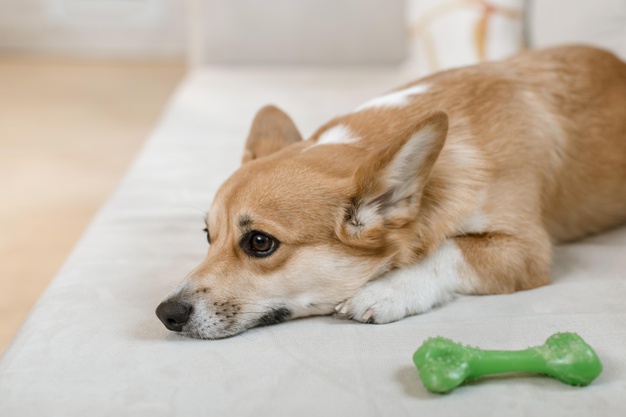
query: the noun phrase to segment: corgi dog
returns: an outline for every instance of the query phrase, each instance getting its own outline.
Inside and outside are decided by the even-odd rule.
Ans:
[[[549,284],[553,243],[570,241],[626,222],[626,64],[608,52],[584,46],[570,46],[524,53],[500,62],[485,63],[438,73],[374,99],[322,126],[305,141],[290,118],[275,106],[263,107],[253,120],[241,166],[218,190],[206,219],[206,232],[210,245],[206,257],[158,307],[156,314],[168,329],[196,338],[216,339],[231,336],[251,328],[305,316],[333,314],[367,323],[387,323],[428,311],[460,295],[504,294]]]

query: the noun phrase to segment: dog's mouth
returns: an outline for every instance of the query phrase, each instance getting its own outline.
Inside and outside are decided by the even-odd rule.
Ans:
[[[270,312],[269,312],[259,318],[256,326],[266,326],[280,323],[284,322],[288,320],[292,317],[292,311],[285,307],[273,308]]]
[[[242,333],[249,329],[244,329],[237,331],[230,332],[217,334],[210,332],[205,329],[193,327],[188,330],[183,330],[180,334],[181,336],[195,339],[210,340],[216,340],[230,338]]]
[[[166,326],[169,330],[178,331],[182,336],[199,339],[206,339],[210,340],[221,339],[232,337],[256,327],[264,327],[284,322],[293,317],[293,312],[285,306],[272,308],[261,316],[256,318],[250,317],[254,313],[238,312],[232,312],[228,314],[214,312],[210,313],[200,310],[196,310],[185,324],[178,330],[173,330],[166,323]]]

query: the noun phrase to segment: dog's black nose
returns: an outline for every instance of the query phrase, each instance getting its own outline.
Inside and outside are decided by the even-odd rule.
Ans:
[[[170,300],[161,303],[156,310],[157,317],[162,321],[166,328],[172,331],[180,332],[189,319],[192,310],[192,306],[186,303],[174,300]]]

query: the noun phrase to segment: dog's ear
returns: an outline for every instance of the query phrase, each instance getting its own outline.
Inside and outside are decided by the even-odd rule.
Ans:
[[[251,129],[248,136],[242,160],[243,163],[269,155],[289,145],[302,140],[300,133],[291,119],[288,115],[277,107],[272,105],[267,105],[260,109],[257,113],[253,121]]]
[[[382,244],[386,228],[400,228],[416,217],[424,188],[445,141],[448,128],[448,118],[446,113],[439,111],[428,114],[392,140],[389,146],[384,151],[374,154],[362,165],[356,171],[353,195],[337,233],[339,238],[346,243],[357,246],[368,247],[375,247]]]

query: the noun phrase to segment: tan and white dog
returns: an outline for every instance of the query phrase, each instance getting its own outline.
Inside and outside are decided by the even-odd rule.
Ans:
[[[626,221],[626,65],[610,53],[587,47],[564,47],[521,54],[502,62],[482,64],[435,74],[365,103],[351,113],[330,121],[305,142],[288,116],[272,105],[261,109],[254,120],[246,146],[243,165],[220,187],[206,220],[210,248],[205,259],[157,309],[157,314],[168,329],[195,337],[212,339],[230,336],[250,328],[304,316],[335,313],[363,322],[387,323],[430,310],[460,294],[501,294],[538,287],[549,283],[552,244],[595,233]]]

